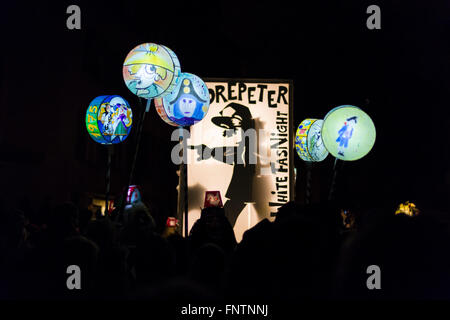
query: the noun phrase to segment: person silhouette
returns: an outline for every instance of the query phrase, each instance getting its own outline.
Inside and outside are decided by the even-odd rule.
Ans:
[[[228,164],[233,165],[233,171],[231,180],[225,195],[228,199],[224,206],[226,216],[233,227],[239,215],[248,202],[254,202],[252,191],[252,180],[255,173],[256,161],[256,138],[255,123],[248,107],[234,102],[229,104],[219,112],[220,116],[213,117],[211,120],[214,124],[224,129],[223,136],[230,137],[234,135],[240,135],[240,140],[236,146],[226,146],[210,148],[205,145],[197,146],[190,146],[191,149],[197,149],[199,156],[205,160],[210,157]],[[249,129],[253,129],[254,134],[252,139],[252,133]]]

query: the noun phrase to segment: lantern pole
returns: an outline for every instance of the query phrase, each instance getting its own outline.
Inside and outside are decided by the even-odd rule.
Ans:
[[[111,163],[113,150],[113,146],[108,144],[107,149],[107,157],[106,176],[106,184],[105,203],[105,210],[104,215],[108,217],[109,207],[110,185],[111,175]]]
[[[182,148],[181,150],[182,156],[183,161],[182,162],[180,166],[180,195],[181,193],[181,187],[183,187],[184,205],[184,231],[185,237],[188,237],[188,191],[187,168],[187,164],[184,160],[187,156],[187,150],[183,150],[186,148]],[[183,144],[188,142],[184,139],[188,138],[183,136],[183,127],[179,125],[179,143]]]
[[[312,163],[308,161],[307,163],[306,161],[306,197],[305,201],[307,205],[309,205],[311,201],[311,191],[312,169]]]
[[[328,199],[330,201],[332,200],[335,194],[336,188],[336,184],[339,167],[338,163],[340,159],[336,158],[335,159],[333,167],[333,175],[330,189]]]
[[[149,112],[152,99],[148,99],[147,102],[145,110],[143,110],[141,118],[138,129],[136,146],[132,165],[130,174],[129,181],[127,188],[132,184],[136,165],[138,152],[139,150],[140,142],[142,134],[143,126],[145,118],[146,113]],[[139,97],[139,103],[142,109],[142,98]]]

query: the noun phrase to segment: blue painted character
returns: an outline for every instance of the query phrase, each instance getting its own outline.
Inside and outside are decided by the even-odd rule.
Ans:
[[[357,122],[357,118],[358,117],[354,116],[347,119],[342,127],[338,132],[338,137],[335,141],[339,143],[338,148],[338,154],[342,156],[344,156],[344,149],[348,147],[348,143],[353,134],[354,126]]]
[[[205,112],[203,107],[207,102],[198,95],[192,83],[189,79],[184,79],[182,83],[178,94],[176,98],[169,102],[170,105],[173,105],[173,116],[168,115],[170,119],[182,125],[191,125],[203,119]]]

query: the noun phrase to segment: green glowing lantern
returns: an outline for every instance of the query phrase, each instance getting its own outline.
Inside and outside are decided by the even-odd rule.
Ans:
[[[329,152],[335,157],[342,160],[351,161],[360,159],[369,153],[375,143],[376,135],[375,125],[369,115],[359,108],[351,105],[342,105],[331,110],[325,117],[321,133],[324,145]]]
[[[302,160],[310,162],[318,162],[324,160],[328,156],[328,152],[323,143],[321,136],[321,131],[323,123],[323,120],[311,119],[304,119],[300,124],[297,129],[295,140],[295,146],[297,153]]]

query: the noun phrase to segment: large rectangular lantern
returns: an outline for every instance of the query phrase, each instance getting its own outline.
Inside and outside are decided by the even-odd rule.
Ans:
[[[273,221],[280,206],[293,199],[294,189],[293,140],[293,86],[290,80],[204,79],[210,94],[210,107],[204,119],[191,127],[188,142],[188,200],[189,216],[188,223],[189,229],[199,217],[206,191],[217,190],[221,193],[226,215],[234,227],[237,240],[241,240],[243,233],[263,219],[268,218]]]

